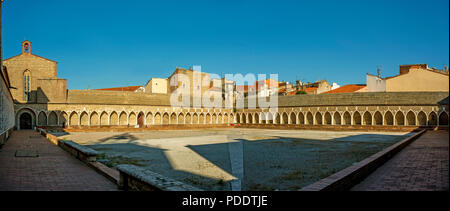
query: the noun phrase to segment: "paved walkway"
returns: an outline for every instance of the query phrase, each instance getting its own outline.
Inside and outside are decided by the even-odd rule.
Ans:
[[[113,183],[95,171],[60,148],[54,145],[36,132],[31,131],[15,131],[7,142],[0,151],[0,191],[101,191],[108,191],[117,190],[117,186]],[[39,157],[15,157],[17,150],[24,152],[38,151]]]
[[[448,131],[428,131],[397,154],[390,160],[380,167],[359,184],[352,188],[353,191],[449,191],[449,135]]]

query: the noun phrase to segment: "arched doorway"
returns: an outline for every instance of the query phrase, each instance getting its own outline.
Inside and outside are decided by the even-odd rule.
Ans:
[[[140,128],[143,128],[144,126],[144,113],[140,112],[138,115],[138,117],[137,122]]]
[[[32,129],[32,116],[28,113],[24,113],[20,115],[20,128],[21,130]]]

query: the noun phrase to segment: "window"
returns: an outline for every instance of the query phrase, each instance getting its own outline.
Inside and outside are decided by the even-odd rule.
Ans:
[[[26,101],[30,101],[31,99],[31,75],[29,71],[28,70],[24,72],[24,100]]]

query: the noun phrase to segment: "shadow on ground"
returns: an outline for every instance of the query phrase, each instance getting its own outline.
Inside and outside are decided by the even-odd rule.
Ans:
[[[242,142],[244,159],[244,177],[242,183],[242,190],[296,190],[313,183],[366,158],[403,139],[413,134],[399,135],[371,134],[366,133],[327,140],[309,139],[275,136],[270,139],[251,140],[245,139],[234,139]],[[87,146],[100,152],[99,160],[112,167],[122,164],[131,164],[143,167],[169,177],[206,190],[231,190],[228,182],[174,169],[165,153],[167,149],[145,146],[134,143],[138,139],[130,133],[123,133],[94,141]],[[221,143],[217,144],[195,145],[185,145],[190,149],[222,170],[232,174],[229,153],[228,143]]]

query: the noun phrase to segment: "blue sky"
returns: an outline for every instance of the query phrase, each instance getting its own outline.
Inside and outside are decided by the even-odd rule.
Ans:
[[[347,1],[343,0],[295,1],[235,1],[225,0],[185,1],[91,0],[6,0],[3,4],[3,33],[4,57],[8,58],[21,53],[21,43],[25,38],[32,42],[32,53],[58,61],[58,77],[68,79],[68,89],[106,88],[120,86],[143,85],[152,77],[168,77],[176,67],[202,66],[202,71],[219,74],[278,73],[280,80],[293,81],[297,79],[311,82],[322,79],[341,84],[364,83],[366,72],[375,74],[378,64],[383,66],[382,77],[397,75],[400,64],[425,63],[440,69],[449,64],[449,9],[448,0],[369,0]]]

